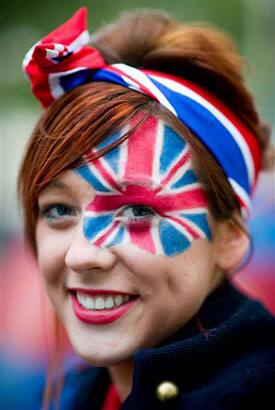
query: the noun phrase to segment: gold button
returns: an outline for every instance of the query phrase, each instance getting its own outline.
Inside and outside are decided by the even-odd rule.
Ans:
[[[160,383],[157,388],[156,391],[157,398],[161,401],[166,401],[171,400],[177,397],[179,393],[179,391],[178,386],[174,383],[169,381],[165,381],[161,383]]]

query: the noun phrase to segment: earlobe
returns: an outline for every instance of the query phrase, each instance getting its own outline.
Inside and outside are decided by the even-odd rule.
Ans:
[[[227,221],[218,224],[217,231],[216,239],[217,249],[217,267],[220,271],[225,272],[234,272],[241,264],[248,252],[250,247],[250,239],[248,234],[245,230],[245,228],[243,228],[232,221]]]

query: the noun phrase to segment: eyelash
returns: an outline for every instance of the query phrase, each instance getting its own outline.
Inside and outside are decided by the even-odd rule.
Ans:
[[[76,214],[73,208],[65,204],[59,203],[55,204],[48,205],[41,209],[40,213],[43,218],[50,224],[56,224],[64,222],[68,222],[68,217],[72,217],[76,215]],[[67,210],[67,213],[62,215],[58,214],[53,216],[51,214],[55,209],[58,213],[57,209],[59,208],[63,208],[63,212]]]
[[[128,224],[142,224],[151,220],[156,214],[153,208],[146,205],[140,204],[131,204],[127,205],[117,213],[117,218],[122,222]],[[66,224],[70,222],[72,217],[77,215],[72,207],[62,203],[57,203],[48,205],[41,209],[40,214],[46,221],[49,225],[58,226]],[[142,213],[143,215],[136,216],[138,215],[130,216],[125,215],[125,213],[130,210],[133,212],[138,211]],[[58,208],[63,213],[61,216],[58,212]],[[55,215],[51,214],[55,211]]]
[[[133,204],[125,206],[119,213],[118,216],[121,220],[126,222],[127,223],[134,223],[138,224],[139,223],[143,223],[149,221],[153,217],[157,214],[156,213],[153,208],[150,207],[146,205],[140,204]],[[126,211],[131,209],[134,211],[135,210],[143,211],[143,212],[147,211],[146,215],[135,216],[131,217],[126,217],[122,214]]]

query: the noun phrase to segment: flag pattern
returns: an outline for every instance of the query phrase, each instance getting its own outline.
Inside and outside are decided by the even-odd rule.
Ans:
[[[211,239],[211,234],[208,222],[206,195],[192,168],[191,161],[191,153],[189,145],[167,125],[154,117],[150,117],[147,121],[126,140],[99,158],[88,161],[91,156],[99,150],[113,143],[128,130],[124,129],[107,138],[86,156],[87,163],[77,168],[76,172],[91,184],[96,193],[94,198],[85,211],[84,224],[83,228],[85,237],[97,247],[110,247],[122,244],[133,244],[139,248],[153,254],[172,256],[180,253],[189,248],[193,240],[201,238]]]
[[[71,19],[45,37],[28,52],[23,62],[24,71],[30,80],[33,92],[44,107],[48,107],[54,101],[70,90],[86,82],[103,81],[118,84],[145,94],[156,100],[172,113],[181,121],[202,141],[221,167],[238,199],[244,216],[248,216],[251,206],[251,196],[254,190],[261,164],[261,152],[259,144],[256,138],[249,128],[220,100],[203,88],[184,79],[167,74],[154,71],[139,69],[122,63],[107,65],[98,49],[89,46],[90,37],[86,27],[87,9],[82,7]]]

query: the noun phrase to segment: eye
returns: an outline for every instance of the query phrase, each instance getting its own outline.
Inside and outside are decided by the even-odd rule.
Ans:
[[[132,205],[127,205],[118,215],[121,220],[130,223],[136,223],[143,222],[151,220],[152,217],[156,215],[156,212],[150,207],[145,205],[139,204],[136,204]]]
[[[67,223],[72,217],[76,216],[76,214],[75,210],[71,207],[65,204],[51,204],[53,205],[48,205],[43,208],[40,212],[41,216],[50,224],[54,224]]]

